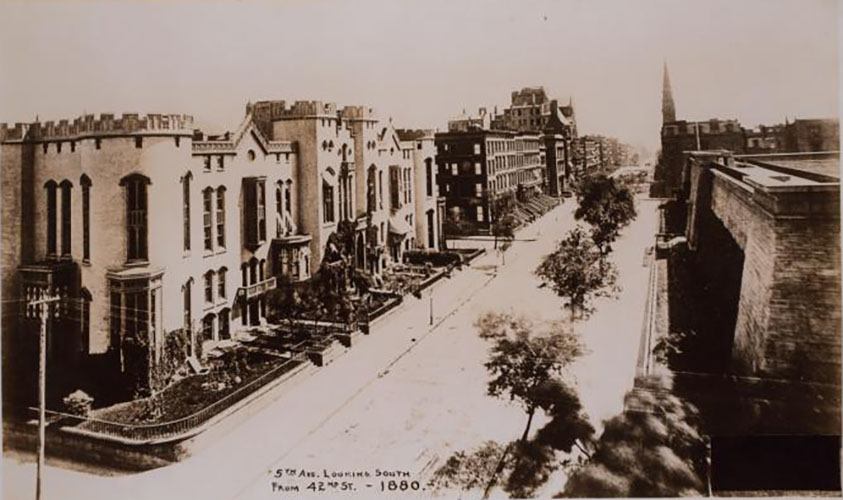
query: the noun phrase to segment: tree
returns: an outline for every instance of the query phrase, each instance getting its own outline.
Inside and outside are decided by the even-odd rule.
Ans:
[[[583,411],[578,395],[569,385],[557,380],[551,380],[542,386],[538,398],[543,401],[543,411],[552,418],[538,432],[534,441],[554,449],[570,453],[575,447],[587,456],[591,453],[586,449],[590,446],[594,430]]]
[[[518,222],[513,212],[514,207],[516,204],[515,199],[510,192],[509,194],[500,196],[493,200],[491,206],[492,214],[491,232],[494,237],[494,248],[497,249],[499,239],[510,240],[514,239],[514,232],[518,225]]]
[[[563,374],[563,370],[584,351],[578,337],[563,329],[561,323],[553,323],[550,332],[544,335],[533,335],[536,328],[532,321],[522,316],[516,316],[505,313],[486,313],[479,318],[475,325],[478,329],[480,337],[493,342],[489,359],[485,365],[491,376],[488,386],[488,394],[495,397],[507,398],[511,401],[517,401],[524,409],[527,416],[527,422],[521,438],[522,442],[527,440],[536,410],[547,407],[546,391],[544,386]]]
[[[575,212],[575,219],[585,221],[592,226],[592,237],[604,258],[611,250],[611,245],[616,239],[621,229],[629,224],[636,216],[633,194],[626,186],[618,183],[613,178],[600,174],[586,177],[581,184],[577,193],[577,197],[579,206]]]
[[[507,213],[495,219],[492,226],[492,231],[495,238],[494,243],[494,248],[497,248],[499,238],[510,241],[515,237],[514,233],[517,226],[517,222],[515,216],[511,213]]]
[[[542,332],[526,317],[503,313],[485,313],[479,317],[475,324],[480,337],[492,342],[489,360],[485,365],[491,376],[488,386],[488,394],[520,403],[527,414],[527,423],[520,439],[504,445],[494,441],[488,441],[472,452],[458,451],[434,474],[432,485],[437,488],[470,490],[483,487],[487,494],[501,476],[501,488],[514,497],[529,497],[546,482],[560,463],[556,456],[555,450],[570,452],[573,446],[588,447],[594,431],[584,414],[575,391],[561,380],[565,368],[584,351],[578,339],[558,322],[552,323]],[[529,439],[531,424],[538,408],[552,418],[536,435],[534,439]]]
[[[456,452],[433,474],[432,483],[435,488],[448,489],[461,489],[468,490],[485,487],[494,475],[506,451],[507,447],[491,440],[486,442],[470,453],[463,451]]]
[[[618,276],[612,263],[603,262],[601,253],[580,227],[576,227],[568,233],[567,237],[560,241],[555,251],[545,257],[534,272],[542,281],[540,287],[549,286],[563,301],[563,307],[569,308],[571,320],[575,320],[577,310],[581,317],[586,317],[593,312],[592,299],[612,296],[617,292],[616,281]]]
[[[645,380],[645,387],[639,387],[628,394],[625,402],[626,410],[621,414],[607,421],[595,451],[584,465],[573,472],[560,496],[575,497],[615,496],[620,497],[700,496],[705,488],[702,479],[706,473],[706,444],[696,428],[698,424],[698,415],[695,408],[672,394],[668,384],[661,379]]]

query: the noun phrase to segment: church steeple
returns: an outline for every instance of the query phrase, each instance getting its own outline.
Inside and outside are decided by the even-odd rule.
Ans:
[[[662,107],[663,123],[672,122],[676,121],[676,113],[675,108],[667,65],[665,60],[663,71],[663,86]]]

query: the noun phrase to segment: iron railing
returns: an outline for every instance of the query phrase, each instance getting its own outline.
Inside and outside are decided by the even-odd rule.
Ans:
[[[292,358],[216,401],[190,415],[166,422],[154,423],[122,423],[86,416],[82,416],[49,410],[45,412],[59,425],[66,427],[70,426],[85,432],[96,434],[130,444],[144,444],[171,441],[186,437],[200,426],[253,393],[290,371],[298,365],[307,362],[303,353],[295,353]]]

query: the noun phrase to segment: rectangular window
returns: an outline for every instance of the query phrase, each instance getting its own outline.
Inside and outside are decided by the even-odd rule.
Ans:
[[[250,246],[256,246],[258,243],[257,218],[256,179],[252,178],[243,179],[243,213],[242,211],[245,243]]]
[[[378,188],[379,208],[382,209],[383,207],[383,171],[379,171],[378,174]]]
[[[192,328],[191,292],[192,282],[188,280],[185,284],[183,288],[183,314],[184,328],[189,332]]]
[[[111,292],[110,297],[110,312],[109,316],[110,322],[110,327],[111,347],[117,349],[120,345],[121,332],[122,322],[122,311],[121,294],[117,292]]]
[[[456,163],[452,163],[451,166],[451,174],[454,176],[458,175],[458,164]]]
[[[226,245],[225,230],[225,187],[220,187],[217,191],[216,221],[217,237],[217,246],[224,249]]]
[[[212,209],[213,199],[212,201],[213,189],[208,188],[203,191],[203,222],[204,244],[204,250],[213,250],[213,240]]]
[[[124,303],[123,310],[125,313],[125,324],[124,337],[139,339],[145,339],[149,320],[148,311],[149,290],[144,290],[124,293]]]
[[[211,156],[204,156],[203,170],[207,172],[211,170],[211,160],[212,162]]]
[[[484,218],[484,209],[482,206],[478,206],[476,210],[477,217],[477,221],[479,222],[483,222]]]
[[[475,162],[474,167],[474,171],[475,175],[480,175],[482,174],[482,170],[481,163],[479,162]]]
[[[473,143],[473,150],[474,154],[480,154],[481,152],[481,146],[479,143],[475,143],[474,145]]]
[[[478,196],[482,196],[483,192],[482,184],[480,183],[476,183],[475,188],[475,195]]]
[[[227,295],[226,290],[226,270],[227,269],[223,268],[218,271],[217,276],[217,292],[219,299],[226,299]]]
[[[257,217],[257,222],[258,226],[257,229],[260,243],[266,241],[266,214],[265,191],[265,182],[261,180],[256,183]]]
[[[225,156],[221,155],[217,157],[217,170],[219,171],[223,171],[224,169],[224,157]]]

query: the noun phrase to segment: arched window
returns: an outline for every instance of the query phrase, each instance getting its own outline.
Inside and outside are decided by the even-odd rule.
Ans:
[[[253,257],[249,262],[249,274],[250,284],[254,284],[257,283],[257,273],[258,263],[257,259]]]
[[[334,189],[329,183],[324,180],[322,182],[323,220],[324,223],[331,223],[335,221],[334,206]]]
[[[284,226],[284,220],[283,211],[284,207],[283,200],[283,182],[279,181],[276,187],[275,192],[276,214],[276,237],[281,237],[285,233]]]
[[[226,339],[230,338],[230,311],[228,308],[224,308],[219,312],[218,319],[218,339]]]
[[[62,256],[70,256],[72,253],[71,225],[72,221],[71,204],[71,194],[72,184],[67,180],[63,180],[60,185],[62,197],[61,228],[61,252]]]
[[[425,174],[426,190],[426,194],[428,197],[433,196],[433,180],[432,159],[428,157],[424,160],[425,164]]]
[[[206,303],[213,303],[213,297],[214,289],[213,291],[214,271],[207,271],[204,275],[204,298]]]
[[[189,333],[192,329],[192,289],[193,279],[191,278],[182,286],[183,302],[183,323],[184,329]]]
[[[139,174],[132,174],[122,179],[120,184],[125,186],[126,190],[127,222],[127,261],[146,261],[148,257],[147,192],[147,187],[150,183],[149,178]]]
[[[47,256],[55,256],[57,253],[57,226],[56,222],[57,212],[57,201],[56,197],[57,185],[55,181],[49,180],[44,186],[46,191],[47,211],[47,218],[46,252]]]
[[[184,251],[189,251],[191,248],[191,238],[190,233],[191,229],[190,212],[190,182],[192,179],[192,173],[189,172],[183,176],[182,180],[183,230],[183,247]]]
[[[291,197],[292,181],[288,179],[285,184],[285,192],[284,196],[285,202],[285,209],[287,214],[291,214]]]
[[[227,290],[226,286],[227,268],[222,266],[217,272],[217,294],[219,299],[224,300],[227,298]]]
[[[264,258],[259,261],[259,282],[261,282],[265,280],[265,266],[266,262]]]
[[[216,199],[216,219],[217,241],[217,246],[224,249],[226,245],[225,228],[225,195],[226,189],[223,185],[217,188]]]
[[[211,340],[214,338],[214,325],[215,315],[212,313],[208,313],[203,319],[202,337],[202,341]]]
[[[375,165],[371,165],[368,169],[367,176],[367,211],[370,213],[376,210],[376,169]]]
[[[88,262],[90,261],[90,189],[92,185],[90,178],[87,175],[83,174],[80,179],[80,184],[82,188],[82,202],[83,224],[83,261]]]

